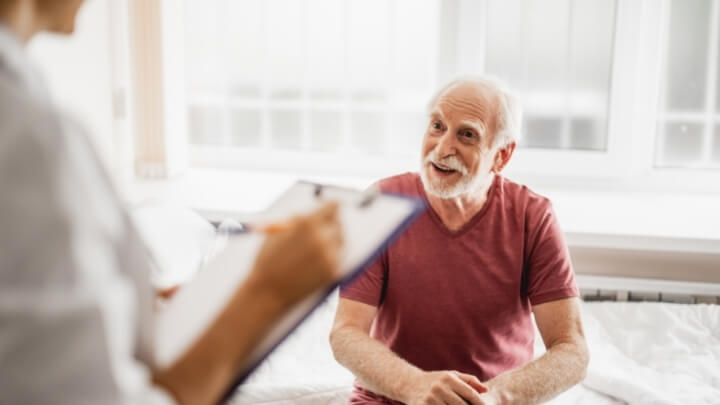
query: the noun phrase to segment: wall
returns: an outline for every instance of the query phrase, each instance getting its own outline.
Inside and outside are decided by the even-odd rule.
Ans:
[[[120,0],[88,0],[81,9],[76,24],[76,32],[71,36],[63,36],[43,33],[35,37],[28,46],[30,54],[47,80],[52,96],[60,108],[68,112],[85,125],[103,160],[116,178],[126,175],[130,164],[129,151],[129,138],[118,124],[116,117],[122,118],[124,114],[123,98],[118,98],[118,103],[114,103],[114,89],[125,69],[121,68],[122,61],[117,50],[118,38],[117,29],[122,20],[117,12],[124,2]]]

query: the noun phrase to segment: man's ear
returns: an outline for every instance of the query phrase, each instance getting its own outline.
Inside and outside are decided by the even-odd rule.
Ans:
[[[513,154],[516,147],[516,142],[513,141],[509,143],[497,150],[491,171],[495,173],[500,173],[509,162]]]

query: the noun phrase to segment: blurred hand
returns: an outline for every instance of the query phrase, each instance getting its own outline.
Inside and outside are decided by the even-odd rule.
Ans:
[[[454,371],[435,371],[433,372],[425,372],[408,387],[408,394],[405,402],[409,405],[482,405],[486,403],[481,396],[481,393],[487,392],[487,387],[480,382],[475,376]]]
[[[311,214],[294,218],[288,223],[269,232],[256,260],[253,270],[248,280],[254,288],[273,297],[285,308],[292,305],[311,293],[329,285],[339,276],[338,269],[342,244],[342,236],[340,224],[337,217],[338,203],[330,202]]]
[[[180,286],[181,285],[174,285],[176,286],[166,287],[168,288],[157,289],[156,292],[157,297],[164,299],[169,299],[173,297],[175,293],[179,290]]]

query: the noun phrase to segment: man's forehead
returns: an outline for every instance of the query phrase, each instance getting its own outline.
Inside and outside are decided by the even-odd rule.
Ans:
[[[484,128],[485,124],[482,118],[477,115],[473,114],[457,114],[451,111],[446,114],[443,113],[442,105],[438,105],[430,112],[430,116],[434,118],[439,118],[445,120],[452,118],[460,124],[463,124],[469,126]]]
[[[470,108],[459,108],[451,103],[444,103],[443,103],[441,99],[431,111],[430,116],[434,118],[439,118],[446,122],[451,120],[457,124],[474,127],[483,130],[487,127],[487,109],[480,106],[474,106]]]
[[[473,122],[485,126],[489,121],[493,121],[498,102],[495,92],[483,85],[474,83],[463,83],[449,88],[438,97],[435,104],[431,110],[431,116],[438,116],[446,119],[450,117],[464,121]]]

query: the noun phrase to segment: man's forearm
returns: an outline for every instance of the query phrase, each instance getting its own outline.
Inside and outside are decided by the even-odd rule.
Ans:
[[[364,387],[373,392],[387,397],[391,399],[402,401],[404,396],[403,388],[409,386],[409,382],[421,374],[421,370],[404,360],[382,344],[369,336],[366,332],[351,326],[333,331],[331,335],[331,343],[336,360],[356,375]]]
[[[551,347],[544,355],[522,367],[497,376],[487,382],[490,392],[500,397],[500,403],[507,404],[534,404],[546,401],[558,395],[584,379],[589,358],[588,352],[584,343],[560,343]]]

